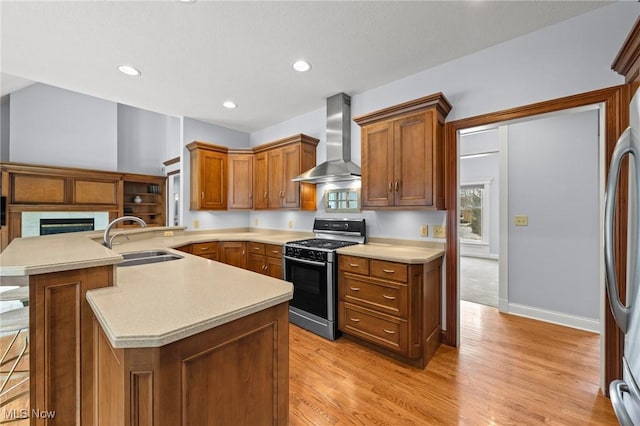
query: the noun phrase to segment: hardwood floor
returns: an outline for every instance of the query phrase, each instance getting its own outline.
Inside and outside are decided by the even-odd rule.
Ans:
[[[290,425],[422,425],[618,425],[610,403],[599,391],[599,335],[500,313],[494,308],[461,301],[461,347],[457,349],[442,345],[424,371],[408,367],[362,347],[344,338],[331,342],[290,324]]]

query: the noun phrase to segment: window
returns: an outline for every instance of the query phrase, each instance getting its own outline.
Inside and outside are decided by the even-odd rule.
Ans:
[[[333,189],[325,191],[326,207],[327,212],[360,212],[360,190],[357,188],[351,188],[349,189]]]
[[[485,183],[475,184],[461,185],[460,190],[460,206],[459,229],[460,239],[467,243],[487,243],[488,231],[488,222],[489,214],[488,207],[489,185]]]

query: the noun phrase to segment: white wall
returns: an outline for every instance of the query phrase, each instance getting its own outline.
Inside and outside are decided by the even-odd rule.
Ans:
[[[499,256],[499,178],[500,156],[499,152],[484,156],[459,159],[459,174],[460,184],[476,183],[482,181],[489,181],[490,186],[489,199],[490,213],[488,235],[488,247],[486,253],[482,250],[478,250],[473,245],[461,244],[460,251],[462,255],[469,255],[482,253],[494,257]],[[499,146],[498,132],[496,128],[488,131],[463,135],[459,139],[459,151],[461,155],[466,155],[486,152],[497,151]]]
[[[448,121],[612,86],[624,83],[623,78],[610,69],[610,65],[640,11],[640,5],[635,2],[618,2],[555,25],[362,93],[352,94],[352,117],[442,91],[453,105]],[[441,212],[426,212],[403,214],[388,212],[365,212],[373,237],[392,232],[398,238],[421,240],[419,229],[421,224],[444,224]],[[251,134],[251,146],[302,132],[320,139],[317,154],[318,163],[325,159],[325,108],[304,114]],[[293,221],[294,228],[303,230],[311,221],[308,213],[285,213],[286,217],[251,211],[251,223],[254,227],[256,217],[261,228],[264,222],[276,228],[286,228],[289,220]],[[352,161],[360,164],[360,127],[352,121]],[[330,216],[320,209],[316,215]],[[323,189],[319,186],[319,198]]]
[[[17,162],[108,170],[117,170],[117,104],[112,102],[42,84],[34,84],[10,94],[10,161]]]
[[[243,211],[239,212],[233,211],[204,211],[190,210],[190,152],[183,146],[182,153],[181,183],[182,189],[181,212],[182,224],[191,230],[195,229],[195,220],[200,228],[236,228],[249,226],[249,213]],[[182,142],[184,146],[196,140],[234,148],[250,148],[249,134],[208,123],[188,118],[182,118]]]
[[[168,153],[171,140],[179,139],[179,127],[174,129],[177,118],[140,109],[118,103],[117,109],[118,113],[118,121],[117,125],[118,141],[117,149],[118,157],[118,171],[157,175],[163,175],[163,162],[169,159]]]
[[[592,110],[546,118],[508,126],[508,209],[509,213],[508,264],[508,291],[509,303],[527,307],[598,320],[600,307],[599,280],[599,235],[600,229],[599,212],[598,111]],[[514,226],[513,215],[528,215],[528,226]]]
[[[10,127],[9,122],[10,118],[9,95],[5,95],[7,96],[0,97],[0,161],[4,162],[8,162],[10,158]]]

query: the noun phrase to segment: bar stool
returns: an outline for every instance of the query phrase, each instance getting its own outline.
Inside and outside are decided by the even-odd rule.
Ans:
[[[0,335],[4,335],[14,333],[13,337],[0,359],[0,367],[12,363],[11,367],[0,385],[0,406],[3,406],[24,394],[28,393],[28,389],[9,399],[4,399],[10,392],[16,389],[29,380],[28,375],[17,383],[5,389],[15,372],[20,362],[23,358],[27,350],[29,343],[29,307],[21,307],[23,308],[14,309],[0,313]],[[7,359],[11,349],[15,346],[19,336],[26,331],[27,334],[24,339],[24,343],[15,359]]]

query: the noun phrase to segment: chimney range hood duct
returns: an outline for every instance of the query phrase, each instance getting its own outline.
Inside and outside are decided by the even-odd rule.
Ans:
[[[327,160],[291,180],[296,181],[318,183],[353,180],[361,178],[361,168],[350,160],[351,156],[351,126],[350,97],[343,92],[329,97],[326,101],[327,115],[326,142]]]

